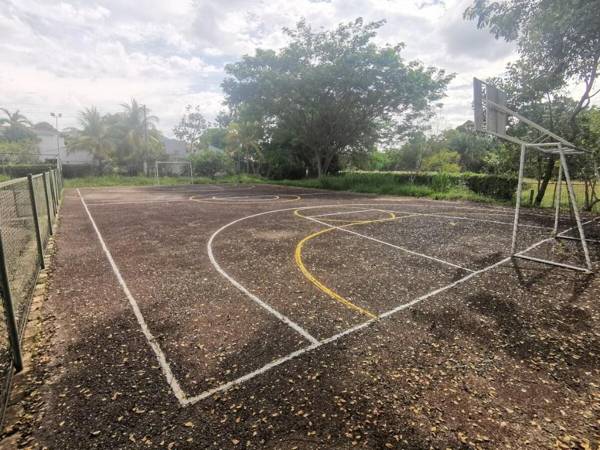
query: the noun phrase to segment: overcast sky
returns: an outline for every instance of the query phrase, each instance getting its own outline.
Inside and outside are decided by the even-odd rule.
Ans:
[[[456,74],[433,126],[435,130],[457,125],[471,117],[471,80],[473,76],[484,77],[500,73],[508,61],[515,58],[513,46],[494,39],[488,32],[477,30],[473,22],[464,21],[461,14],[470,1],[458,0],[153,0],[141,1],[109,0],[0,0],[0,106],[21,110],[33,121],[50,120],[49,113],[56,110],[64,115],[59,128],[76,125],[77,111],[94,104],[103,112],[117,112],[120,104],[134,97],[160,118],[159,129],[172,137],[172,128],[182,115],[186,104],[199,104],[206,117],[212,119],[222,107],[221,83],[225,65],[253,52],[256,47],[277,48],[286,43],[281,27],[291,27],[303,17],[315,28],[333,28],[340,22],[362,17],[367,21],[387,20],[377,39],[381,44],[405,42],[405,59],[417,59]]]

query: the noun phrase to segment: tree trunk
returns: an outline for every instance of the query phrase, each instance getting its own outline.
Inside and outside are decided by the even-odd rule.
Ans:
[[[552,176],[556,159],[555,155],[550,155],[544,172],[541,185],[537,193],[534,204],[537,208],[540,206],[542,201],[545,194],[546,189]]]
[[[319,153],[317,152],[315,152],[315,157],[317,172],[317,176],[319,179],[322,178],[323,174],[323,166],[321,157]]]

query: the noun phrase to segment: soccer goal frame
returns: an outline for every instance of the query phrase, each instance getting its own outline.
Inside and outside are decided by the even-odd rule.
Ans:
[[[521,149],[520,154],[511,247],[511,256],[540,263],[591,273],[592,267],[587,242],[584,231],[569,170],[567,156],[580,155],[589,151],[581,149],[556,134],[507,107],[507,97],[505,93],[490,84],[474,78],[474,117],[475,129],[519,145]],[[578,266],[526,255],[526,251],[518,251],[517,235],[519,224],[524,174],[525,157],[528,150],[536,151],[548,155],[558,155],[558,171],[553,232],[554,239],[567,239],[579,241],[582,247],[585,261],[585,267]],[[579,237],[575,238],[558,231],[560,213],[561,191],[563,176],[568,192],[568,200],[576,222]],[[509,116],[513,117],[520,122],[535,130],[537,136],[531,143],[516,137],[508,135],[506,131]]]
[[[193,167],[191,161],[155,161],[155,180],[157,185],[160,185],[160,176],[159,167],[162,165],[168,166],[178,165],[187,169],[189,169],[189,174],[190,184],[193,184]]]

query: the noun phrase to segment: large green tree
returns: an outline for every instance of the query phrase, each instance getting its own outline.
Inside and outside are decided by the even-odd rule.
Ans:
[[[598,94],[597,80],[600,70],[600,0],[507,0],[502,2],[486,0],[476,0],[465,12],[466,19],[475,19],[479,28],[487,28],[498,38],[516,42],[520,59],[511,69],[521,73],[520,93],[539,103],[546,99],[547,106],[551,107],[550,96],[569,86],[570,82],[582,85],[580,95],[569,112],[565,122],[570,126],[565,137],[574,142],[579,131],[577,116],[589,106],[592,98]],[[555,160],[551,156],[547,161],[541,186],[536,198],[536,204],[540,204],[553,171]]]
[[[315,32],[302,20],[295,29],[285,29],[291,43],[278,51],[257,49],[254,56],[245,56],[242,61],[226,66],[227,77],[223,83],[228,105],[233,112],[243,111],[263,125],[266,142],[279,129],[286,129],[296,147],[305,150],[320,177],[340,155],[371,151],[377,141],[394,139],[413,129],[417,120],[429,116],[436,102],[442,98],[451,76],[438,69],[424,66],[417,61],[405,62],[401,56],[402,44],[379,47],[372,41],[383,22],[364,24],[360,18],[352,22],[339,25],[335,30]]]

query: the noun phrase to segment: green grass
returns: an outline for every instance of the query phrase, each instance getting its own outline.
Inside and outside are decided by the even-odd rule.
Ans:
[[[364,174],[347,174],[343,176],[327,176],[320,179],[310,179],[269,181],[273,184],[302,187],[375,194],[420,197],[424,197],[441,200],[465,200],[481,202],[492,202],[499,203],[499,201],[476,193],[463,186],[449,186],[445,188],[435,189],[431,186],[405,183],[401,184],[396,182],[390,177],[382,177],[375,174],[371,175]]]
[[[541,206],[544,208],[549,208],[553,207],[556,184],[554,181],[548,184]],[[533,190],[533,199],[537,194],[537,184],[534,182],[528,182],[526,186],[523,187],[522,202],[526,205],[530,205],[530,191]],[[573,185],[577,202],[580,207],[583,207],[585,196],[585,190],[583,182],[573,182]],[[568,193],[564,182],[561,189],[561,206],[568,207]],[[600,212],[600,205],[597,204],[594,209],[595,212]],[[600,197],[600,186],[596,186],[596,191]]]
[[[0,174],[0,182],[2,182],[8,180],[9,178],[11,178],[6,175]]]
[[[156,180],[154,177],[134,176],[107,175],[107,176],[84,177],[80,178],[65,179],[65,188],[92,187],[130,186],[147,186],[156,184]],[[234,183],[260,183],[265,181],[263,179],[246,175],[238,176],[230,176],[213,179],[206,177],[194,177],[194,184]],[[180,177],[163,177],[159,180],[161,185],[182,185],[189,184],[189,179]]]

